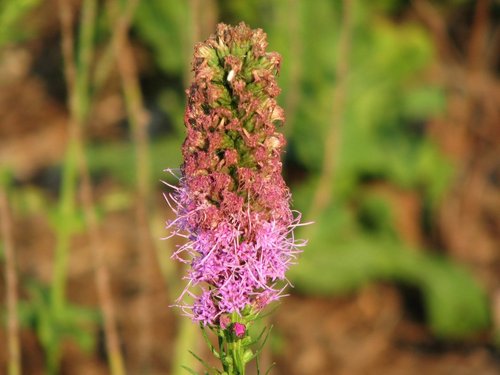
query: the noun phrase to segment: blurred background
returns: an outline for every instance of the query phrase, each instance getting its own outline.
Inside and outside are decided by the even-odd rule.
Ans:
[[[4,0],[0,2],[0,155],[1,283],[0,372],[11,374],[184,374],[183,364],[202,371],[188,349],[206,358],[209,354],[195,324],[170,307],[183,286],[182,270],[169,259],[177,240],[159,240],[169,234],[163,227],[172,214],[161,194],[170,189],[159,181],[176,182],[164,169],[181,165],[180,149],[184,136],[183,114],[193,46],[213,33],[217,22],[236,23],[243,21],[268,33],[269,49],[283,55],[280,100],[288,118],[282,130],[288,139],[283,171],[293,194],[293,207],[314,223],[295,234],[310,241],[296,266],[288,273],[294,288],[267,320],[274,328],[262,358],[263,369],[276,361],[272,374],[499,374],[500,366],[500,2],[496,0],[185,0],[43,0]]]

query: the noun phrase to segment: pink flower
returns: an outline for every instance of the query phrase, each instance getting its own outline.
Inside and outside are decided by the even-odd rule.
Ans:
[[[196,47],[193,67],[195,78],[189,90],[185,119],[187,134],[182,150],[184,159],[179,185],[169,199],[178,217],[167,224],[173,233],[187,238],[188,242],[178,248],[172,257],[190,265],[187,276],[188,284],[180,299],[189,296],[194,297],[194,303],[185,302],[179,304],[188,315],[204,324],[214,324],[220,315],[219,325],[225,324],[224,315],[236,312],[241,315],[249,308],[259,310],[280,297],[287,282],[285,274],[306,241],[294,240],[293,229],[300,224],[300,214],[290,209],[290,192],[282,177],[281,154],[285,145],[285,139],[275,128],[284,121],[283,111],[274,99],[279,93],[275,77],[279,69],[280,59],[277,53],[266,53],[266,36],[261,29],[252,30],[242,23],[235,27],[219,24],[216,34]],[[236,336],[245,335],[245,325],[235,322],[234,328]]]

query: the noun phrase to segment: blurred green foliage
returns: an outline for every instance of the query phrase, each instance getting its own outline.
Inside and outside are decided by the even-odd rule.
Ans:
[[[336,155],[338,162],[333,184],[332,201],[320,217],[308,218],[316,222],[311,229],[305,228],[302,235],[311,237],[298,265],[291,271],[291,278],[299,291],[312,294],[334,294],[350,292],[373,280],[387,280],[415,286],[422,292],[429,324],[436,334],[445,337],[461,337],[487,326],[490,318],[486,296],[468,272],[444,258],[431,255],[423,249],[411,249],[397,232],[390,202],[378,193],[367,193],[370,183],[382,183],[406,191],[414,191],[432,219],[432,212],[448,187],[453,173],[451,166],[425,134],[425,121],[444,110],[445,98],[442,89],[425,82],[424,73],[434,57],[434,43],[421,27],[410,22],[396,23],[387,17],[408,5],[400,1],[356,2],[350,49],[346,95],[345,108],[332,108],[332,95],[336,83],[335,70],[340,29],[341,3],[325,0],[288,2],[284,0],[225,1],[219,3],[221,19],[230,22],[246,21],[253,27],[262,27],[268,33],[271,50],[277,50],[284,56],[280,81],[283,90],[281,100],[289,117],[285,128],[289,143],[286,160],[293,182],[294,206],[307,215],[322,167],[326,134],[330,126],[333,111],[342,111],[341,137]],[[139,36],[151,47],[156,64],[168,77],[177,76],[180,81],[186,65],[183,20],[189,19],[188,8],[173,8],[168,1],[154,0],[142,3],[135,25]],[[176,167],[179,160],[172,156],[180,150],[166,147],[153,159],[161,158],[165,166]],[[166,87],[159,97],[170,97],[171,111],[179,113],[182,102]],[[295,108],[286,108],[290,94],[297,97]],[[293,175],[296,169],[301,170],[299,178]]]
[[[80,348],[88,352],[94,348],[95,342],[95,334],[94,330],[97,324],[100,320],[100,314],[97,310],[71,304],[65,304],[63,308],[58,309],[54,309],[51,299],[50,288],[42,285],[37,281],[32,281],[28,283],[27,288],[29,295],[29,301],[22,302],[19,307],[19,316],[21,325],[25,327],[30,327],[35,331],[40,342],[45,351],[46,358],[46,369],[49,374],[57,373],[61,354],[62,342],[67,339],[70,339],[77,343]]]
[[[136,14],[136,23],[139,36],[152,48],[156,62],[161,69],[166,73],[174,75],[181,73],[185,69],[186,59],[193,48],[186,48],[190,40],[189,29],[185,26],[189,25],[189,3],[175,0],[165,0],[163,1],[145,1],[141,2]]]
[[[17,1],[2,0],[0,3],[0,48],[10,43],[15,43],[20,41],[29,36],[30,36],[30,29],[23,25],[21,21],[29,12],[31,10],[40,3],[40,0],[15,0]]]
[[[308,218],[316,222],[296,235],[308,237],[310,243],[289,276],[300,293],[330,295],[353,292],[367,283],[382,280],[415,287],[422,292],[428,323],[437,335],[447,338],[462,337],[488,326],[490,320],[487,296],[467,271],[444,257],[430,254],[429,249],[413,249],[398,233],[392,204],[385,196],[369,189],[373,183],[416,193],[430,224],[434,210],[448,188],[453,172],[450,164],[426,135],[425,122],[444,109],[445,95],[441,88],[427,83],[424,73],[434,59],[434,43],[421,27],[410,22],[396,23],[389,16],[407,6],[406,0],[356,1],[350,47],[348,75],[344,108],[332,108],[332,96],[338,80],[335,75],[341,18],[341,2],[326,0],[293,0],[293,6],[286,0],[217,0],[221,20],[228,22],[246,21],[253,27],[261,27],[268,33],[270,50],[277,50],[283,57],[280,85],[284,89],[280,99],[288,116],[284,130],[289,142],[285,163],[292,184],[294,207],[307,215],[322,170],[325,141],[335,111],[342,111],[341,135],[335,155],[337,161],[330,203],[318,217]],[[170,0],[149,0],[141,2],[135,15],[133,29],[134,42],[148,48],[153,64],[152,73],[161,84],[144,93],[148,108],[159,108],[166,115],[168,131],[155,135],[151,142],[152,182],[173,178],[161,170],[180,166],[185,96],[182,88],[190,65],[192,25],[189,2]],[[39,286],[28,286],[34,304],[21,307],[23,321],[36,327],[47,348],[69,334],[86,347],[91,341],[77,328],[95,320],[94,313],[67,305],[62,313],[48,308],[47,290]],[[86,151],[93,176],[109,174],[129,187],[135,185],[133,143],[129,140],[121,140],[113,143],[91,144]],[[25,37],[20,21],[40,0],[22,0],[0,2],[0,47]],[[26,205],[46,208],[47,203],[26,189]],[[118,196],[118,205],[126,204],[127,196]]]
[[[122,183],[132,187],[135,183],[135,170],[131,167],[134,163],[133,144],[129,142],[118,142],[114,143],[90,145],[88,152],[88,157],[89,163],[94,174],[98,175],[103,174],[110,174]],[[172,136],[158,139],[151,142],[149,150],[152,162],[152,182],[157,183],[161,180],[171,180],[172,175],[162,172],[167,167],[177,168],[182,163],[182,156],[180,152],[182,141],[181,137]]]

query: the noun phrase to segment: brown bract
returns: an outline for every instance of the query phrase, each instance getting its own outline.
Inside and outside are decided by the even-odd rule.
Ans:
[[[187,92],[188,102],[185,117],[187,136],[183,146],[184,163],[182,167],[184,181],[199,205],[210,204],[217,208],[230,207],[224,200],[230,197],[234,205],[234,197],[226,192],[232,192],[264,217],[287,221],[291,220],[289,205],[289,192],[281,175],[282,166],[280,156],[286,143],[284,137],[276,131],[276,126],[284,123],[284,111],[277,103],[276,98],[280,92],[276,79],[282,58],[275,52],[266,52],[266,34],[260,29],[252,30],[242,22],[235,27],[219,23],[216,33],[206,41],[195,46],[193,63],[194,79]]]

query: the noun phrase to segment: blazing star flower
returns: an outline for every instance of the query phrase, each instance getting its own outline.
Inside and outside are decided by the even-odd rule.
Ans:
[[[187,91],[188,102],[185,114],[186,137],[182,150],[184,160],[179,185],[169,197],[177,217],[167,225],[173,233],[185,237],[188,241],[173,254],[174,258],[189,265],[186,288],[179,298],[179,305],[186,314],[205,325],[228,326],[227,315],[236,313],[241,316],[246,310],[259,311],[271,302],[281,297],[287,284],[285,274],[305,242],[294,240],[293,229],[300,224],[300,214],[290,209],[290,192],[282,177],[282,164],[280,159],[285,143],[284,136],[276,131],[276,126],[284,122],[284,112],[275,100],[280,91],[275,78],[280,68],[281,57],[275,52],[264,52],[267,46],[266,35],[261,29],[253,30],[242,23],[235,27],[219,24],[215,35],[195,47],[193,66],[194,80]],[[238,323],[236,335],[244,334],[245,325]],[[194,299],[193,303],[182,302],[188,296]]]

